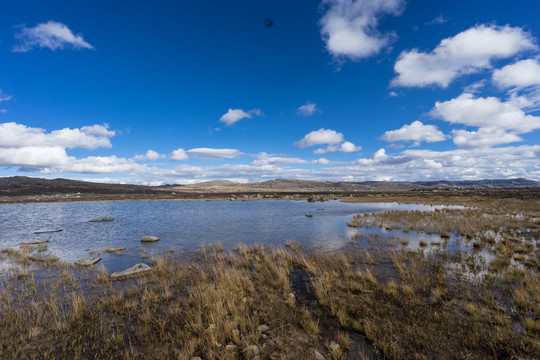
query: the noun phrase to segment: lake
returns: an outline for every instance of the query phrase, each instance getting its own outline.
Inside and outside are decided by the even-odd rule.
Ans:
[[[153,201],[97,202],[19,204],[0,205],[0,247],[18,247],[21,242],[48,240],[47,251],[67,262],[73,262],[88,255],[91,250],[101,253],[103,265],[110,271],[116,271],[141,261],[141,251],[146,250],[148,254],[166,249],[193,249],[205,244],[221,243],[225,248],[233,248],[239,244],[261,244],[267,246],[282,246],[288,241],[296,241],[309,248],[317,247],[340,248],[348,243],[357,230],[346,225],[354,214],[390,210],[432,210],[439,207],[424,205],[389,203],[348,203],[333,201],[310,203],[306,201],[262,200],[258,201]],[[122,255],[103,253],[105,247],[126,247]],[[146,235],[156,235],[160,241],[153,243],[141,243],[140,238]],[[113,222],[89,222],[90,218],[115,217]],[[61,232],[34,234],[35,231],[61,229]],[[150,258],[143,261],[149,263]]]

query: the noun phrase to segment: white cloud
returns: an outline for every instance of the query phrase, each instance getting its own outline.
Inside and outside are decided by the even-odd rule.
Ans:
[[[340,58],[345,57],[354,60],[365,58],[379,53],[382,48],[388,46],[395,37],[395,33],[381,34],[377,29],[379,18],[387,14],[396,16],[400,14],[404,6],[404,0],[324,0],[323,4],[327,6],[326,11],[320,21],[321,33],[327,49],[334,57]]]
[[[259,166],[271,164],[278,165],[278,166],[290,164],[303,164],[308,162],[300,158],[295,157],[291,157],[275,156],[265,153],[267,152],[263,152],[255,156],[257,159],[252,162],[251,165]]]
[[[68,165],[57,169],[57,171],[65,171],[79,173],[94,173],[98,174],[123,173],[132,173],[134,174],[148,171],[146,166],[138,164],[131,159],[119,158],[113,155],[114,156],[102,157],[93,157],[95,156],[70,161]]]
[[[463,92],[466,93],[475,94],[479,92],[486,84],[486,79],[485,79],[478,81],[468,85],[464,88]]]
[[[432,125],[425,125],[419,121],[415,121],[409,125],[404,125],[399,129],[385,132],[382,139],[389,142],[402,141],[415,141],[420,142],[424,141],[429,142],[435,142],[444,141],[446,137],[436,126]]]
[[[243,154],[239,150],[235,149],[226,149],[204,148],[195,148],[187,151],[187,154],[191,156],[199,157],[203,159],[209,160],[222,159],[230,159],[239,157]]]
[[[316,108],[316,104],[309,101],[305,104],[301,106],[297,109],[297,114],[298,114],[302,116],[310,116],[314,114],[318,111],[320,111]]]
[[[503,89],[510,88],[522,89],[531,86],[540,86],[540,65],[538,61],[533,59],[527,59],[505,66],[501,69],[498,69],[493,72],[492,80],[498,87]]]
[[[149,150],[143,155],[135,155],[134,158],[135,160],[146,161],[154,161],[161,158],[165,158],[165,155],[160,154],[153,150]]]
[[[315,160],[314,159],[314,163],[318,165],[327,165],[331,163],[330,160],[329,160],[325,158],[320,158]]]
[[[0,109],[0,113],[6,113],[9,111],[6,109]]]
[[[65,148],[58,146],[25,146],[23,147],[0,147],[0,166],[32,166],[43,167],[60,166],[68,163],[70,160],[66,153]]]
[[[221,116],[220,121],[224,123],[228,126],[231,126],[237,122],[245,118],[252,118],[252,116],[259,116],[263,115],[262,111],[256,108],[251,110],[247,112],[241,109],[230,109],[225,114]]]
[[[10,101],[12,99],[12,95],[7,95],[3,93],[1,89],[0,90],[0,102],[6,101]]]
[[[440,102],[436,102],[435,106],[431,111],[431,115],[453,124],[462,124],[468,126],[500,129],[513,131],[516,133],[526,133],[540,128],[540,117],[529,115],[514,104],[510,102],[504,102],[495,97],[476,98],[471,94],[464,93],[458,97],[448,101]]]
[[[321,129],[309,133],[302,139],[294,143],[295,146],[301,148],[305,148],[318,145],[333,144],[340,143],[344,141],[343,134],[330,129],[321,128]]]
[[[187,155],[185,150],[181,148],[175,150],[171,153],[170,158],[172,160],[179,161],[183,161],[189,159],[188,155]]]
[[[443,24],[447,22],[448,22],[448,18],[444,17],[442,14],[436,17],[432,20],[426,23],[426,25]]]
[[[384,161],[388,159],[390,157],[386,154],[386,150],[383,148],[380,149],[366,158],[358,159],[354,162],[354,163],[358,165],[369,165],[379,163]]]
[[[390,97],[398,97],[399,95],[394,91],[390,91],[388,95]]]
[[[0,124],[0,148],[44,147],[82,148],[89,149],[94,149],[102,147],[111,148],[110,138],[114,136],[115,132],[108,129],[108,125],[100,125],[86,126],[79,129],[74,129],[66,128],[48,133],[43,129],[39,128],[34,128],[12,122]]]
[[[509,58],[523,51],[538,49],[531,34],[518,27],[488,25],[477,25],[452,37],[442,40],[438,46],[431,52],[423,52],[416,49],[402,52],[396,62],[394,69],[398,74],[392,81],[393,86],[421,87],[429,85],[437,85],[441,87],[446,87],[457,77],[491,68],[491,61],[495,59]]]
[[[26,52],[31,50],[36,47],[43,48],[48,48],[52,50],[63,49],[67,47],[77,50],[85,48],[88,49],[94,49],[94,47],[84,40],[81,34],[76,35],[65,25],[61,23],[53,21],[49,21],[46,23],[41,23],[32,28],[29,28],[23,25],[20,31],[15,36],[19,43],[13,47],[13,52]]]
[[[487,128],[479,128],[478,131],[455,130],[451,131],[454,136],[453,141],[456,146],[465,148],[488,147],[504,144],[523,141],[522,138],[515,134],[501,129]]]
[[[327,154],[339,152],[345,153],[349,153],[359,151],[363,148],[363,147],[354,145],[353,143],[348,141],[344,141],[344,142],[338,145],[329,145],[325,148],[320,148],[313,151],[316,154]]]
[[[252,108],[249,112],[250,115],[261,116],[263,115],[263,113],[261,109],[255,108],[253,110]]]

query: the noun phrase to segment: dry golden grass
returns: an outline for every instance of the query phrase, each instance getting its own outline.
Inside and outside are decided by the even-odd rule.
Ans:
[[[0,256],[11,258],[20,266],[0,279],[0,358],[78,359],[82,358],[133,359],[143,358],[186,359],[196,356],[206,359],[304,359],[317,351],[329,359],[338,359],[357,349],[356,336],[365,336],[374,348],[363,348],[348,358],[367,358],[372,351],[387,359],[436,358],[540,358],[540,296],[539,255],[540,205],[506,198],[502,201],[491,200],[489,207],[429,212],[391,212],[355,217],[352,226],[376,226],[437,234],[443,238],[441,246],[412,251],[405,248],[380,251],[367,251],[354,242],[344,251],[307,251],[296,243],[288,243],[285,248],[240,245],[230,252],[219,244],[204,247],[189,254],[176,254],[172,251],[144,255],[152,262],[152,271],[121,281],[112,281],[104,267],[80,269],[62,264],[46,264],[32,271],[24,249],[1,249]],[[299,268],[305,270],[307,283],[315,295],[318,308],[305,303],[291,284],[293,272]],[[462,235],[470,252],[449,254],[443,246],[454,234]],[[479,255],[488,252],[494,259],[485,263]],[[338,330],[327,325],[330,318]],[[373,236],[372,243],[381,241]]]

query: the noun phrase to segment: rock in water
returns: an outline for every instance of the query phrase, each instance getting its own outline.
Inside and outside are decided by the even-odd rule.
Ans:
[[[118,252],[126,249],[124,248],[126,247],[108,247],[110,248],[105,248],[104,251],[110,253]]]
[[[103,217],[99,218],[95,218],[88,221],[90,222],[106,222],[113,221],[116,219],[113,217]]]
[[[61,229],[55,229],[53,230],[43,230],[35,231],[34,234],[51,233],[57,232],[61,232],[63,230]]]
[[[93,258],[87,258],[81,259],[75,262],[76,265],[81,266],[90,266],[100,261],[101,259],[100,257],[97,257]]]
[[[144,236],[141,238],[141,242],[155,242],[159,240],[159,238],[155,236]]]
[[[37,254],[32,254],[29,258],[30,260],[44,262],[55,262],[59,260],[60,259],[56,256],[52,254],[44,253],[35,253]]]
[[[117,279],[137,274],[143,272],[151,270],[151,267],[146,264],[142,263],[139,263],[125,270],[118,272],[116,272],[110,275],[111,279]]]

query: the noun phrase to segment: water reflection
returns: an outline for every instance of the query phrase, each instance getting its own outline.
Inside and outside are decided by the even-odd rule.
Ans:
[[[190,249],[206,244],[220,242],[225,248],[232,248],[239,244],[261,244],[270,246],[283,245],[287,241],[297,241],[308,247],[320,247],[339,248],[346,245],[359,229],[349,228],[346,224],[355,214],[391,210],[418,210],[429,211],[439,207],[424,205],[389,203],[343,203],[335,200],[322,203],[311,203],[304,201],[265,200],[261,201],[160,201],[29,204],[0,205],[0,247],[18,247],[20,243],[41,240],[48,240],[48,251],[60,257],[63,261],[72,262],[88,256],[91,251],[101,255],[103,264],[111,271],[116,271],[137,262],[151,260],[140,257],[144,249],[148,255],[153,251]],[[161,239],[158,243],[140,244],[140,237],[153,234]],[[115,246],[126,247],[120,254],[103,253],[103,248]],[[100,217],[114,217],[116,221],[91,223],[87,220]],[[35,230],[62,229],[60,233],[33,234]],[[386,236],[384,230],[364,229]],[[410,236],[410,245],[414,245],[414,236]],[[312,217],[305,216],[312,213]]]

